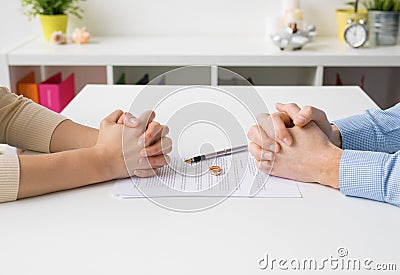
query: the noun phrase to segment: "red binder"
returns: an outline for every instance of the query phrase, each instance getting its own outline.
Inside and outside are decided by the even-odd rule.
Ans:
[[[35,81],[35,76],[34,72],[31,72],[22,79],[17,83],[17,92],[19,95],[23,95],[24,97],[29,98],[33,101],[37,103],[39,103],[39,95],[38,86]]]
[[[61,112],[64,108],[73,98],[75,94],[74,74],[69,75],[63,82],[61,73],[57,73],[45,81],[39,84],[39,92],[40,104],[56,112]]]

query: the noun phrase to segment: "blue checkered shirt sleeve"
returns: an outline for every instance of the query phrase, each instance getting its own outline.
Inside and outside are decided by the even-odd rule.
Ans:
[[[340,163],[339,176],[340,191],[344,194],[350,196],[366,198],[390,203],[400,207],[400,103],[391,108],[386,110],[369,110],[362,114],[333,122],[338,128],[342,137],[342,148],[344,149]]]

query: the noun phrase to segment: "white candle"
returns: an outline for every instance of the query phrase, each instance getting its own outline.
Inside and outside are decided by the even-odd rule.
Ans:
[[[282,0],[282,15],[284,15],[286,11],[286,10],[295,9],[299,9],[300,7],[300,5],[299,0]]]

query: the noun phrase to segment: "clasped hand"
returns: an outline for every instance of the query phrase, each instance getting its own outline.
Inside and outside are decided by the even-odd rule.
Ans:
[[[308,106],[301,108],[295,104],[280,104],[279,102],[276,106],[278,112],[271,114],[262,113],[257,116],[258,125],[252,126],[248,133],[248,138],[250,139],[249,150],[256,160],[256,165],[262,170],[272,175],[296,180],[306,182],[314,182],[333,187],[339,189],[339,173],[340,159],[342,154],[340,133],[336,127],[330,124],[324,112],[316,108]]]
[[[264,113],[257,116],[258,125],[252,126],[248,133],[248,138],[250,139],[249,150],[256,160],[257,167],[262,170],[272,175],[307,182],[313,182],[339,188],[339,175],[340,159],[342,154],[340,133],[336,127],[330,124],[324,112],[316,108],[308,106],[301,108],[295,104],[278,104],[276,106],[278,112],[271,114]],[[154,176],[157,169],[167,164],[170,160],[167,155],[172,149],[172,141],[167,137],[168,127],[153,121],[155,114],[151,111],[144,112],[138,119],[129,113],[124,113],[119,110],[111,114],[102,121],[96,146],[99,158],[105,161],[109,178],[123,178],[133,174],[142,177]]]
[[[141,177],[147,177],[155,175],[157,169],[167,164],[171,160],[167,154],[172,151],[172,140],[165,136],[169,133],[168,127],[153,121],[155,114],[153,111],[147,111],[137,118],[129,113],[125,113],[120,110],[116,110],[101,121],[97,142],[95,146],[99,159],[104,163],[103,167],[106,167],[107,178],[123,178],[134,175]]]

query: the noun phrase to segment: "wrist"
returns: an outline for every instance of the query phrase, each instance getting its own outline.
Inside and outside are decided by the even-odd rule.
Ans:
[[[323,154],[321,161],[321,170],[319,176],[318,182],[324,185],[330,186],[334,188],[339,189],[339,172],[340,162],[343,150],[335,146],[331,146],[331,147],[327,152]]]
[[[332,138],[331,142],[337,147],[341,148],[342,146],[342,140],[340,131],[336,125],[332,125]]]
[[[88,149],[90,152],[90,157],[92,161],[92,163],[97,171],[98,174],[101,179],[101,181],[105,181],[114,179],[116,177],[112,176],[116,173],[113,172],[112,162],[111,160],[107,158],[107,154],[105,150],[102,146],[96,146],[98,145],[91,147]]]

